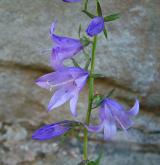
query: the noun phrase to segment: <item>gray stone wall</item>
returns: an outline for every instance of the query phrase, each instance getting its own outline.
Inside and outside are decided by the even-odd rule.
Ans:
[[[33,131],[43,124],[58,121],[67,118],[71,118],[67,104],[49,113],[47,111],[47,106],[51,93],[38,87],[34,84],[34,80],[41,75],[51,71],[49,64],[49,52],[42,53],[43,50],[50,49],[52,45],[49,36],[49,26],[54,19],[58,19],[58,26],[56,32],[62,35],[77,37],[77,33],[79,24],[81,22],[85,30],[90,20],[80,12],[81,8],[80,4],[66,4],[59,0],[0,0],[0,156],[0,165],[39,165],[43,164],[50,165],[60,165],[64,164],[72,165],[79,162],[82,149],[81,138],[77,139],[73,136],[64,140],[57,139],[53,141],[40,143],[31,140],[31,135]],[[131,165],[135,164],[140,165],[158,165],[160,161],[160,96],[160,61],[159,46],[160,30],[159,26],[160,10],[160,0],[101,0],[104,13],[107,14],[117,11],[121,13],[121,18],[117,21],[105,24],[109,31],[109,38],[107,42],[102,34],[100,35],[97,53],[96,70],[97,73],[102,73],[107,77],[96,81],[96,92],[106,93],[113,88],[117,88],[114,97],[128,106],[132,105],[137,96],[141,102],[141,108],[139,116],[135,120],[135,126],[129,130],[128,139],[120,131],[116,138],[111,142],[104,143],[99,136],[91,135],[91,142],[89,147],[91,158],[95,158],[102,147],[103,153],[102,165]],[[88,86],[87,85],[80,97],[80,102],[78,108],[79,120],[84,120],[84,114],[86,111]],[[84,56],[80,54],[75,58],[83,65]],[[91,11],[94,9],[94,5],[90,3]]]

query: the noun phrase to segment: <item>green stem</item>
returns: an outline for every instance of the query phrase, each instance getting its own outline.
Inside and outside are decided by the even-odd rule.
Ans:
[[[92,100],[94,93],[94,79],[91,75],[89,78],[89,89],[88,108],[86,118],[86,124],[89,125],[90,121],[91,112],[92,108]],[[92,47],[92,53],[91,66],[90,75],[94,74],[95,58],[96,50],[97,40],[97,36],[95,36],[94,39]],[[85,161],[86,160],[88,159],[88,154],[87,156],[88,150],[88,131],[85,127],[84,132],[84,146],[83,151],[84,149],[84,153],[83,157]]]

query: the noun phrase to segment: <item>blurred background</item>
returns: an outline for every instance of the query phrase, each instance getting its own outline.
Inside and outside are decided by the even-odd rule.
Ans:
[[[78,38],[78,26],[81,23],[85,31],[90,19],[81,12],[81,4],[68,4],[64,3],[60,0],[0,0],[0,165],[64,165],[75,165],[82,159],[82,134],[77,139],[75,135],[69,137],[43,142],[38,142],[31,139],[31,133],[45,123],[50,123],[66,119],[72,119],[69,109],[69,105],[67,104],[49,113],[47,111],[47,105],[50,99],[51,93],[35,85],[35,79],[44,74],[52,71],[49,65],[50,52],[45,50],[52,48],[52,44],[49,35],[49,31],[50,25],[54,19],[58,19],[58,25],[56,31],[57,34]],[[121,18],[111,23],[106,23],[109,33],[108,41],[106,41],[103,35],[99,35],[99,40],[97,52],[96,69],[96,73],[103,73],[106,77],[103,79],[96,80],[96,93],[101,93],[105,94],[113,88],[117,88],[113,97],[124,104],[128,107],[133,105],[135,98],[140,99],[141,105],[140,114],[136,117],[134,127],[129,130],[128,138],[120,131],[113,141],[104,143],[102,140],[102,134],[98,135],[90,135],[89,154],[91,159],[96,158],[99,152],[103,152],[101,165],[159,165],[160,159],[160,53],[160,47],[159,43],[160,35],[160,24],[159,20],[160,16],[160,0],[101,0],[103,11],[105,15],[117,12],[121,12]],[[78,116],[77,120],[83,120],[86,112],[88,87],[86,86],[81,95],[78,107]],[[76,58],[83,66],[84,62],[83,53],[76,56]],[[89,5],[90,11],[94,11],[95,5],[91,0]]]

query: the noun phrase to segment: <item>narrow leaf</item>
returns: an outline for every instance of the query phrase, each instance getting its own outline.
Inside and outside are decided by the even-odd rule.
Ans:
[[[85,36],[84,35],[81,39],[80,37],[80,40],[84,47],[88,46],[91,42],[89,38]]]
[[[104,96],[100,95],[96,95],[93,97],[92,104],[92,109],[94,109],[98,107],[99,107],[102,102],[104,98]]]
[[[93,18],[96,16],[86,10],[82,10],[83,14],[84,13],[89,17],[93,19]]]
[[[116,14],[112,14],[104,17],[104,21],[106,22],[113,21],[120,18],[120,14],[118,13],[114,13]]]
[[[108,37],[108,33],[106,28],[104,28],[103,32],[106,39],[107,41]]]
[[[80,23],[78,31],[79,38],[81,38],[81,33],[82,27]]]
[[[88,6],[88,0],[85,0],[84,5],[84,9],[87,10]]]
[[[98,16],[102,16],[102,11],[99,1],[97,1],[97,10]]]
[[[115,92],[116,88],[113,88],[106,96],[105,98],[109,97]]]

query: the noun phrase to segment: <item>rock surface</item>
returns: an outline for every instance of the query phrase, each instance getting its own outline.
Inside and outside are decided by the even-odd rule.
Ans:
[[[80,162],[82,151],[82,146],[79,141],[73,137],[66,139],[65,144],[63,139],[40,143],[31,140],[31,135],[34,130],[44,123],[49,123],[69,118],[71,119],[67,104],[49,114],[46,109],[51,93],[38,87],[34,84],[34,80],[41,75],[50,72],[49,61],[50,52],[42,53],[45,49],[50,49],[52,44],[49,37],[49,26],[54,19],[58,19],[59,23],[56,32],[64,35],[77,37],[77,33],[80,19],[85,30],[90,19],[80,13],[80,4],[66,4],[59,0],[11,0],[0,0],[0,94],[0,165],[39,165],[43,164],[50,165],[71,165]],[[90,135],[91,139],[90,147],[89,147],[91,158],[95,158],[102,148],[103,152],[102,165],[106,165],[106,162],[110,162],[110,165],[130,165],[134,164],[141,165],[159,165],[160,159],[160,97],[160,69],[159,40],[160,36],[159,23],[160,12],[159,8],[160,4],[160,0],[146,0],[136,1],[126,0],[117,1],[102,0],[103,13],[108,14],[117,11],[121,13],[121,19],[112,23],[107,23],[106,26],[110,32],[108,41],[107,42],[101,34],[99,38],[99,43],[97,51],[96,72],[98,73],[102,72],[107,78],[96,81],[96,93],[106,93],[113,88],[117,89],[113,96],[127,105],[132,105],[135,97],[138,97],[141,101],[141,112],[135,121],[135,127],[129,130],[129,139],[125,138],[120,131],[117,137],[111,142],[105,143],[100,140],[102,136]],[[79,115],[77,120],[84,120],[85,107],[87,106],[87,85],[81,96],[78,111]],[[81,64],[84,58],[79,54],[76,58]],[[94,5],[90,3],[91,11],[94,9]]]

